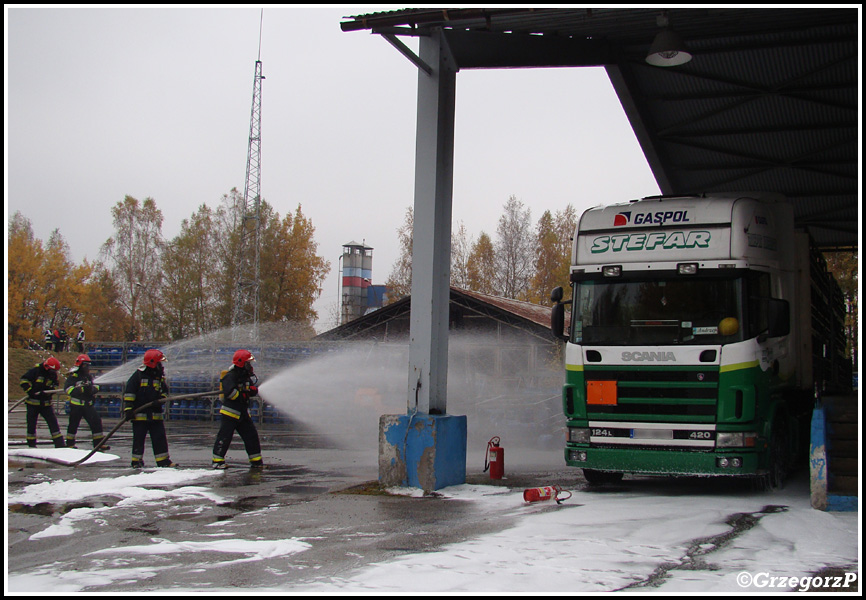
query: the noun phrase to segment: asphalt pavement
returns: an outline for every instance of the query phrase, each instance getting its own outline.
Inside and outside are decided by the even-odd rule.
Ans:
[[[135,591],[191,587],[281,587],[321,581],[333,576],[343,577],[359,567],[409,553],[425,552],[509,527],[514,520],[485,512],[483,504],[441,501],[435,492],[423,498],[385,493],[378,484],[377,447],[343,448],[321,433],[268,424],[259,426],[265,468],[261,471],[249,470],[242,442],[236,434],[227,457],[229,469],[194,485],[206,485],[218,500],[156,504],[139,502],[126,511],[112,511],[111,528],[102,523],[77,523],[75,535],[30,539],[75,508],[95,508],[118,505],[119,499],[108,494],[68,503],[41,503],[34,506],[10,505],[8,513],[8,573],[61,564],[68,570],[93,571],[93,552],[103,548],[152,544],[154,539],[189,541],[212,539],[216,529],[231,532],[233,527],[245,539],[305,539],[312,547],[293,556],[293,570],[255,569],[255,576],[242,564],[226,564],[217,569],[184,568],[196,562],[194,554],[173,554],[174,568],[157,572]],[[578,470],[562,466],[561,449],[526,451],[506,448],[504,478],[494,481],[484,470],[485,445],[468,448],[467,482],[515,488],[557,484],[571,489],[580,482]],[[88,482],[134,474],[129,465],[131,430],[122,427],[108,442],[118,460],[72,467],[17,457],[8,457],[7,495],[34,483],[71,479]],[[170,456],[183,469],[209,469],[217,422],[168,421]],[[10,448],[23,445],[24,429],[20,417],[11,421],[7,439]],[[128,581],[98,586],[99,592],[131,591]],[[154,467],[149,441],[145,453],[145,466]],[[45,431],[40,429],[40,447],[50,448]],[[108,432],[117,422],[105,418],[103,427]]]
[[[241,440],[236,434],[227,457],[230,466],[225,472],[210,470],[217,422],[167,421],[171,459],[180,465],[177,474],[189,471],[190,480],[155,486],[131,483],[134,492],[118,495],[116,487],[102,494],[92,492],[137,472],[129,467],[131,430],[123,426],[109,443],[118,460],[71,467],[29,458],[7,457],[7,498],[46,482],[53,489],[79,482],[88,489],[76,498],[7,503],[7,580],[13,580],[16,589],[145,594],[164,590],[237,591],[318,589],[333,579],[347,580],[364,567],[399,557],[430,552],[514,527],[525,515],[580,507],[591,496],[583,495],[561,505],[548,501],[503,511],[496,507],[497,485],[514,491],[553,484],[580,494],[588,491],[601,508],[621,495],[646,496],[648,502],[670,503],[669,518],[675,522],[679,499],[716,495],[733,506],[755,506],[755,495],[744,481],[685,478],[681,481],[626,477],[623,485],[590,489],[579,470],[564,466],[561,446],[528,448],[510,445],[503,438],[505,475],[497,480],[484,471],[486,441],[471,433],[467,451],[467,483],[482,488],[480,502],[443,501],[441,493],[390,493],[378,485],[376,432],[364,433],[369,439],[350,448],[339,444],[340,438],[298,426],[264,424],[259,427],[265,469],[250,471]],[[24,425],[20,414],[10,414],[6,441],[10,448],[24,445]],[[214,546],[259,542],[256,558],[238,559],[238,554],[222,554]],[[168,471],[154,468],[149,442],[145,450],[146,474]],[[303,551],[281,555],[289,543],[304,544]],[[40,445],[49,448],[47,432],[40,423]],[[808,485],[800,486],[808,508]],[[108,431],[117,423],[105,419],[104,429]],[[269,555],[266,547],[274,543],[274,556]],[[724,536],[738,536],[741,532],[733,530]],[[68,580],[69,588],[57,589]]]

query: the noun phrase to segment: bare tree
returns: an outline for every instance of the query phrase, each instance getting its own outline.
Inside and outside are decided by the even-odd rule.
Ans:
[[[411,292],[412,261],[414,218],[413,207],[406,208],[404,223],[397,230],[400,247],[400,255],[393,265],[391,273],[386,282],[389,304],[408,296]]]
[[[162,245],[162,229],[163,215],[152,198],[146,198],[142,203],[130,196],[126,196],[124,200],[118,203],[111,209],[115,231],[115,235],[107,240],[100,251],[110,264],[109,270],[117,285],[120,300],[130,316],[129,331],[129,340],[135,339],[139,334],[137,322],[140,298],[146,290],[158,290],[161,282],[160,253]]]
[[[504,205],[504,212],[499,221],[495,246],[497,281],[497,288],[505,298],[526,299],[529,292],[529,283],[533,274],[534,252],[534,239],[531,222],[531,210],[525,207],[513,194]]]
[[[451,250],[451,264],[450,273],[451,284],[455,286],[467,289],[469,287],[468,264],[471,247],[471,243],[464,223],[460,221],[455,231],[452,231]]]

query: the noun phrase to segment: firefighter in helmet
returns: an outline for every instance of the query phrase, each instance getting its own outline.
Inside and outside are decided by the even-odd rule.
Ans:
[[[163,363],[167,359],[161,350],[151,349],[145,352],[142,365],[129,378],[124,389],[123,402],[124,419],[132,421],[133,436],[131,466],[137,469],[144,468],[144,448],[146,436],[150,435],[155,460],[158,467],[178,467],[170,459],[167,438],[163,418],[163,410],[161,400],[168,397],[169,392],[168,385],[165,379]]]
[[[70,400],[70,408],[66,442],[67,447],[75,448],[77,430],[82,418],[86,421],[91,430],[93,447],[98,447],[104,437],[101,419],[94,405],[95,395],[99,390],[99,386],[94,383],[90,370],[91,358],[86,354],[80,354],[76,359],[75,364],[68,374],[64,385],[64,389]],[[103,451],[109,450],[110,446],[104,445],[99,449]]]
[[[223,398],[220,411],[221,423],[213,450],[212,461],[213,469],[223,469],[227,467],[225,459],[235,431],[237,431],[244,443],[251,469],[263,469],[260,441],[257,430],[249,412],[249,400],[258,394],[257,381],[253,365],[255,359],[251,352],[242,348],[234,353],[232,365],[223,375],[220,382]]]
[[[25,373],[20,380],[20,385],[27,394],[26,404],[27,412],[26,418],[27,426],[26,440],[29,447],[36,447],[36,434],[38,417],[42,416],[48,427],[56,448],[64,448],[64,440],[52,404],[51,396],[45,392],[55,389],[58,383],[58,373],[61,367],[60,362],[55,357],[50,357],[41,363],[36,365]]]

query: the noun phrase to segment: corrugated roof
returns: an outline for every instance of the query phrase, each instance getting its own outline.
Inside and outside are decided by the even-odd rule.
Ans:
[[[478,315],[492,318],[510,326],[523,329],[532,335],[552,342],[556,339],[550,329],[550,307],[470,291],[452,286],[450,290],[450,302]],[[333,340],[352,339],[395,319],[408,319],[411,311],[411,297],[405,297],[398,301],[325,332],[316,337],[317,340]]]
[[[546,328],[550,327],[550,307],[543,306],[527,302],[484,294],[460,288],[452,287],[452,291],[481,301]]]
[[[671,27],[683,37],[694,59],[679,67],[661,68],[648,65],[643,59],[658,30],[658,8],[429,8],[384,12],[350,17],[340,25],[345,31],[370,29],[373,33],[417,35],[434,28],[442,28],[459,69],[560,66],[605,66],[663,194],[762,190],[782,193],[794,204],[796,223],[807,228],[821,248],[857,247],[859,234],[859,132],[859,11],[855,8],[676,8],[666,10]]]

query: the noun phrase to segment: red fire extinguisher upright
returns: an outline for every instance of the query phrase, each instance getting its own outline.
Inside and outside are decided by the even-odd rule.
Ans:
[[[502,479],[504,472],[504,448],[499,446],[500,440],[499,436],[494,436],[488,443],[486,454],[484,472],[489,469],[491,479]]]

